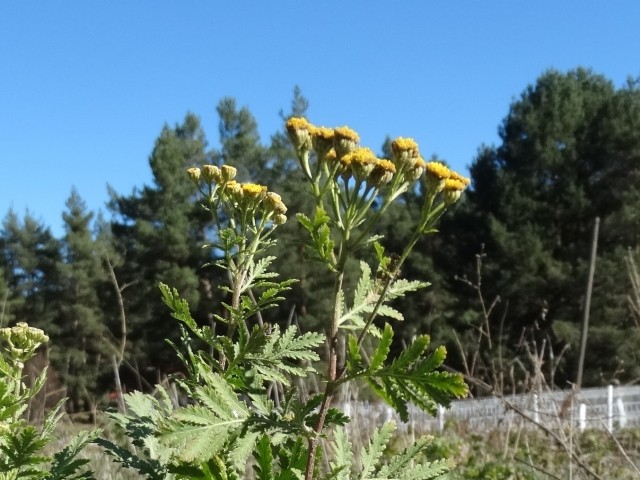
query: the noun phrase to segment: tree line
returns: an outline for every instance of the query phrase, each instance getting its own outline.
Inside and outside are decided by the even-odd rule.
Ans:
[[[618,88],[606,78],[584,68],[567,72],[547,71],[512,102],[499,128],[499,144],[480,147],[470,166],[471,188],[440,227],[441,233],[420,243],[403,269],[403,276],[428,280],[433,285],[404,304],[405,323],[394,327],[406,341],[423,332],[449,348],[449,366],[463,371],[473,361],[474,373],[483,378],[498,372],[516,378],[526,349],[544,348],[553,353],[553,383],[562,389],[575,379],[593,225],[596,216],[601,222],[585,369],[585,385],[640,379],[640,364],[637,347],[640,335],[627,301],[631,289],[625,257],[638,249],[640,234],[640,94],[638,80]],[[280,194],[289,209],[290,220],[278,230],[278,244],[273,251],[282,276],[298,279],[287,302],[265,320],[283,324],[296,322],[303,331],[317,329],[327,311],[328,278],[302,259],[306,253],[294,212],[308,212],[311,197],[302,189],[297,161],[283,127],[265,143],[259,138],[256,119],[232,98],[223,98],[218,105],[220,148],[210,148],[198,117],[189,112],[181,123],[162,128],[148,159],[154,181],[127,194],[109,190],[108,219],[89,211],[77,191],[72,191],[63,213],[64,233],[59,239],[29,212],[21,216],[11,210],[5,215],[0,232],[0,323],[4,326],[23,320],[46,331],[51,338],[49,360],[70,398],[69,409],[82,410],[99,403],[106,392],[114,388],[114,367],[128,386],[143,389],[180,368],[165,339],[177,342],[181,331],[160,300],[158,282],[168,283],[186,296],[198,321],[223,331],[224,327],[213,320],[225,298],[223,272],[209,265],[216,261],[216,249],[200,248],[214,235],[206,211],[198,204],[195,186],[185,172],[191,166],[231,164],[237,167],[239,181],[255,180]],[[419,187],[387,215],[379,231],[388,252],[405,243],[410,222],[420,205],[423,193]],[[296,88],[290,108],[282,117],[305,116],[309,103]],[[390,139],[381,139],[380,156],[389,155]]]

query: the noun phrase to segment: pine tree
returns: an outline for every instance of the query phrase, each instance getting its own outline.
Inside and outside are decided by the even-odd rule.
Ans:
[[[5,217],[1,234],[2,240],[2,253],[7,286],[10,317],[13,321],[24,321],[35,327],[46,329],[54,339],[58,333],[54,323],[60,290],[60,265],[61,261],[60,244],[54,237],[49,229],[27,212],[22,220],[11,209]]]
[[[62,240],[64,264],[62,268],[62,290],[60,294],[60,310],[57,322],[61,338],[68,339],[53,359],[66,384],[70,411],[93,410],[101,389],[100,379],[110,368],[109,360],[111,353],[105,333],[105,319],[98,293],[105,283],[106,273],[101,264],[101,257],[91,231],[93,213],[87,211],[86,205],[74,187],[66,203],[67,210],[63,214],[65,233]]]
[[[602,221],[591,315],[589,342],[590,357],[586,366],[586,382],[608,382],[622,371],[621,378],[636,378],[639,373],[635,354],[629,355],[638,340],[624,301],[627,288],[624,254],[625,248],[637,246],[640,239],[640,196],[638,186],[640,171],[640,92],[634,82],[617,91],[610,81],[587,70],[579,69],[566,74],[550,71],[544,74],[512,104],[500,130],[501,142],[497,147],[482,149],[471,167],[473,186],[467,204],[451,222],[451,233],[459,243],[455,253],[449,253],[449,266],[461,273],[473,271],[473,257],[484,245],[486,254],[483,284],[488,301],[501,294],[504,307],[508,304],[506,330],[513,348],[524,331],[531,332],[539,341],[550,340],[558,347],[568,342],[572,347],[558,376],[559,381],[573,381],[594,219],[598,215]]]
[[[130,285],[122,293],[125,300],[129,334],[127,344],[131,362],[141,371],[165,368],[169,350],[164,338],[177,338],[172,322],[159,301],[158,284],[162,281],[174,285],[181,291],[189,292],[189,301],[198,315],[209,309],[204,305],[211,297],[211,281],[201,267],[211,259],[206,256],[210,253],[194,246],[204,244],[205,234],[202,218],[205,213],[195,201],[196,188],[184,172],[190,167],[202,165],[207,159],[205,138],[198,117],[188,113],[183,123],[171,128],[165,126],[155,144],[149,160],[154,183],[124,197],[111,191],[110,207],[116,217],[112,224],[113,239],[123,261],[116,273],[120,283]]]

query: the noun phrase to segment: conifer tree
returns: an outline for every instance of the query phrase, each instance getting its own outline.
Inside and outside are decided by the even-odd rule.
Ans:
[[[110,370],[109,360],[111,352],[105,333],[105,320],[98,292],[105,285],[106,273],[101,264],[101,257],[91,231],[93,212],[88,212],[85,203],[74,187],[66,203],[67,210],[63,214],[65,234],[62,240],[63,249],[62,286],[59,316],[57,320],[60,336],[66,339],[55,360],[67,388],[68,406],[71,411],[93,410],[100,392],[100,377]]]
[[[141,370],[165,367],[168,350],[164,338],[175,338],[175,331],[166,313],[158,303],[158,283],[162,280],[179,286],[181,290],[190,292],[189,300],[197,313],[208,310],[200,305],[210,294],[211,287],[201,267],[209,260],[207,251],[192,247],[204,242],[205,233],[201,221],[204,212],[195,202],[195,187],[188,177],[176,174],[192,166],[204,163],[207,157],[205,136],[198,117],[188,113],[182,123],[172,128],[165,126],[155,144],[149,160],[154,182],[126,196],[111,192],[110,208],[116,216],[112,224],[113,239],[122,257],[122,264],[116,271],[120,283],[130,285],[123,291],[129,332],[127,343],[132,363]]]
[[[8,303],[11,321],[24,321],[39,328],[46,328],[54,339],[59,333],[54,323],[60,288],[60,264],[61,260],[60,243],[54,237],[49,229],[28,212],[21,221],[15,212],[10,210],[5,217],[2,228],[2,254],[4,261],[5,276],[8,289]]]
[[[587,70],[579,69],[565,74],[555,71],[546,72],[512,104],[500,130],[501,143],[496,147],[483,147],[471,168],[473,186],[465,206],[450,221],[450,230],[459,243],[456,249],[445,252],[441,259],[460,274],[473,274],[475,254],[485,247],[483,284],[488,301],[501,294],[506,312],[505,330],[514,349],[525,331],[541,341],[550,340],[557,348],[567,343],[572,346],[558,375],[558,382],[575,381],[575,367],[593,226],[596,215],[601,218],[601,231],[592,304],[588,345],[591,353],[586,369],[586,383],[610,382],[614,377],[636,378],[640,372],[634,348],[638,340],[624,300],[628,287],[624,259],[625,248],[637,246],[640,239],[640,192],[637,185],[640,172],[640,93],[636,82],[617,90],[608,79]],[[475,307],[469,306],[456,326],[461,330],[476,322],[469,314]],[[453,291],[463,292],[459,285]]]

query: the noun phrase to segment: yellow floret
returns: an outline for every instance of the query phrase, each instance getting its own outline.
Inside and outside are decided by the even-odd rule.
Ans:
[[[335,137],[338,139],[350,140],[357,143],[361,140],[358,135],[355,131],[350,128],[346,126],[341,126],[343,127],[338,127],[334,129]]]
[[[428,174],[440,180],[443,180],[449,178],[452,172],[443,163],[433,161],[426,163],[425,167]]]
[[[408,151],[418,151],[418,145],[414,139],[410,138],[398,137],[392,143],[392,149],[394,152],[399,151],[397,152]]]
[[[248,197],[253,197],[253,198],[261,196],[267,192],[267,187],[261,185],[249,183],[240,184],[244,195]]]
[[[451,171],[450,174],[449,178],[452,179],[457,180],[461,182],[466,186],[469,186],[471,182],[469,178],[465,177],[454,171]]]

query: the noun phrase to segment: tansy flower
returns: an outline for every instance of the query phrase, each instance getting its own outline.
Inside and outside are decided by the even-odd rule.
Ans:
[[[312,147],[312,141],[310,131],[312,129],[313,125],[308,122],[304,117],[293,117],[286,121],[285,126],[292,143],[298,152],[308,152]]]
[[[334,146],[338,159],[355,149],[360,140],[358,134],[353,130],[346,126],[334,128]]]
[[[454,171],[450,171],[450,175],[449,178],[457,180],[461,182],[465,185],[465,187],[470,185],[471,182],[469,178],[465,177]]]
[[[424,171],[426,167],[426,162],[420,157],[418,157],[413,160],[413,164],[410,167],[405,173],[405,181],[412,182],[416,180],[421,176]]]
[[[343,159],[350,167],[355,178],[359,180],[366,180],[374,168],[377,157],[371,149],[367,148],[357,148],[351,152],[346,154]]]
[[[324,127],[318,127],[313,126],[309,129],[312,139],[313,148],[316,152],[319,161],[323,161],[328,153],[333,147],[335,133],[333,129]]]
[[[14,327],[8,328],[0,328],[0,339],[4,339],[7,343],[10,351],[20,362],[25,361],[30,358],[35,350],[42,344],[48,342],[49,338],[41,329],[30,327],[26,322],[19,322]]]
[[[388,183],[393,178],[393,174],[396,172],[396,168],[394,164],[390,161],[385,159],[376,159],[373,169],[367,181],[374,186],[378,188]]]
[[[189,176],[194,183],[198,184],[201,177],[201,172],[200,168],[194,167],[187,169],[187,172]]]
[[[240,185],[243,193],[243,197],[254,198],[264,198],[267,192],[267,187],[261,185],[250,183],[244,183]]]
[[[234,179],[235,178],[237,174],[237,170],[235,167],[228,165],[223,165],[220,170],[221,170],[221,177],[222,181],[227,182]]]
[[[420,156],[417,143],[411,138],[398,137],[392,142],[391,146],[396,166],[399,167],[412,164],[414,159]]]
[[[437,193],[441,192],[444,187],[444,181],[450,176],[451,172],[445,165],[439,162],[432,161],[427,163],[425,167],[427,188]]]
[[[202,173],[205,180],[209,183],[215,182],[216,183],[220,183],[221,179],[221,170],[217,166],[211,165],[203,165],[202,169]]]
[[[443,198],[444,204],[449,205],[455,203],[460,197],[462,192],[467,188],[464,182],[460,180],[452,178],[447,178],[444,183]]]

